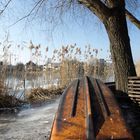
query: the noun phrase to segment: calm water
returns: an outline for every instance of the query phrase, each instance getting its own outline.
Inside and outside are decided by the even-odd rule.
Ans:
[[[33,88],[37,88],[39,87],[44,88],[48,88],[52,86],[56,86],[56,87],[60,85],[60,74],[58,73],[56,73],[52,75],[51,73],[47,73],[43,72],[44,73],[37,73],[33,74],[29,73],[24,76],[18,75],[19,76],[15,75],[17,76],[12,75],[8,76],[5,81],[5,85],[9,88],[8,89],[9,94],[16,96],[17,98],[24,99],[24,94],[25,94],[31,90]]]

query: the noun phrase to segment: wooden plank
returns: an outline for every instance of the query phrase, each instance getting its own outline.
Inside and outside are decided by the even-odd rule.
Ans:
[[[130,80],[127,82],[131,84],[132,82],[132,84],[135,83],[140,83],[140,80],[135,81],[137,80],[134,81]]]
[[[140,84],[134,84],[130,83],[132,84],[128,83],[128,86],[140,87]]]
[[[128,90],[128,93],[131,93],[140,94],[140,90],[136,90],[132,89],[134,90]]]
[[[134,95],[135,97],[135,95],[139,97],[140,97],[140,94],[132,93],[127,94],[130,95]]]
[[[140,97],[138,97],[135,95],[129,95],[130,98],[132,98],[136,100],[140,100]]]
[[[128,96],[136,99],[140,99],[140,97],[137,95],[128,95]]]
[[[134,87],[128,87],[128,91],[132,91],[131,90],[135,91],[139,91],[140,89],[140,87],[132,88]]]
[[[135,98],[131,97],[130,99],[140,102],[140,98],[137,98],[133,97]]]
[[[130,98],[132,101],[140,105],[140,101],[136,101],[135,99],[131,98]]]
[[[140,92],[140,91],[139,87],[128,87],[128,91],[136,91]]]
[[[140,77],[134,76],[130,76],[132,77],[128,77],[128,79],[140,79]]]
[[[128,93],[135,94],[136,94],[140,95],[140,92],[136,91],[130,91],[129,89]]]
[[[135,84],[140,85],[140,82],[135,82],[137,81],[133,82],[129,82],[127,83],[132,85]]]
[[[139,104],[140,106],[140,77],[128,77],[128,95],[132,101]]]
[[[140,98],[140,95],[132,95],[130,94],[127,96],[131,97]]]

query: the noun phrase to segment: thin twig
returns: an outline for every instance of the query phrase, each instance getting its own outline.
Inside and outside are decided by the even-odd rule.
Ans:
[[[45,1],[47,0],[39,0],[35,5],[30,11],[29,13],[18,20],[9,26],[9,27],[13,26],[19,22],[29,17],[33,12],[36,8],[39,9],[37,8],[39,4],[39,7],[41,7],[41,4]]]
[[[3,10],[0,11],[0,15],[4,14],[3,13],[6,9],[12,0],[9,0],[6,5],[5,5]]]

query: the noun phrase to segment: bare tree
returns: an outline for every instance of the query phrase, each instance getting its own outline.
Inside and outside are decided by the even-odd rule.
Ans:
[[[135,76],[136,74],[135,67],[134,65],[131,51],[130,40],[128,33],[126,18],[126,14],[129,18],[130,16],[130,12],[128,15],[128,10],[126,10],[126,2],[130,2],[128,0],[52,0],[36,0],[34,6],[28,14],[22,18],[17,21],[16,23],[33,14],[36,14],[39,10],[41,8],[45,8],[43,7],[47,6],[47,10],[51,9],[54,13],[48,16],[52,17],[53,18],[48,18],[53,21],[55,19],[55,15],[61,15],[67,12],[69,9],[74,8],[80,6],[80,7],[84,7],[89,10],[95,15],[98,17],[105,27],[107,33],[110,41],[110,47],[113,63],[114,61],[115,75],[116,85],[116,89],[125,92],[127,92],[127,80],[128,76]],[[136,0],[131,1],[131,2],[135,3],[139,2]],[[48,10],[47,13],[49,14]]]
[[[63,7],[67,7],[67,8],[74,5],[74,6],[78,5],[78,4],[83,6],[90,10],[93,14],[97,16],[104,25],[108,35],[110,42],[110,48],[112,57],[114,64],[115,71],[116,89],[125,92],[127,92],[127,80],[128,76],[135,76],[136,74],[135,67],[133,61],[130,44],[130,39],[128,33],[126,18],[125,12],[126,6],[125,8],[126,1],[124,0],[61,0],[56,4],[54,9],[56,9],[59,7],[61,7],[61,11],[64,12],[65,12]]]

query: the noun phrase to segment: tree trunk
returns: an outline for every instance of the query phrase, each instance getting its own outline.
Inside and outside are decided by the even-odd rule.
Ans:
[[[125,14],[125,8],[119,7],[120,8],[116,8],[112,9],[112,13],[109,18],[108,18],[104,21],[103,22],[107,31],[109,37],[110,43],[110,47],[112,58],[114,65],[115,77],[116,85],[116,89],[125,92],[127,92],[127,80],[128,76],[136,76],[135,66],[134,65],[131,50],[130,44],[130,40],[128,34],[126,19]]]

